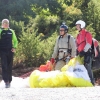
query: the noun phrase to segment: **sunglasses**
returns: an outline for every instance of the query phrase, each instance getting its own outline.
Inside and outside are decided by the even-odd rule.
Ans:
[[[8,22],[4,22],[1,24],[10,24]]]

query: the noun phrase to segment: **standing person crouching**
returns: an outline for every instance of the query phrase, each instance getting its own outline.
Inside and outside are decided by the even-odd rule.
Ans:
[[[94,85],[94,80],[93,73],[91,68],[92,64],[92,53],[91,49],[92,43],[92,36],[90,32],[89,32],[85,29],[86,23],[84,21],[80,20],[76,22],[76,28],[79,32],[79,33],[76,38],[77,49],[77,53],[80,57],[84,57],[84,65],[86,68],[88,72],[88,74],[90,78],[92,84]]]
[[[54,52],[53,52],[51,60],[50,60],[53,65],[55,62],[55,70],[59,70],[65,65],[67,64],[65,63],[68,63],[70,59],[76,56],[76,44],[73,36],[69,35],[68,32],[68,26],[63,23],[60,27],[60,36],[58,36],[57,40],[56,38],[56,43],[54,48]]]
[[[12,80],[12,72],[13,58],[13,53],[14,53],[18,43],[15,33],[12,29],[9,28],[9,20],[7,19],[3,19],[2,22],[2,27],[1,25],[2,28],[0,30],[0,55],[1,61],[2,73],[2,77],[5,83],[5,88],[9,88],[10,86],[10,84]]]

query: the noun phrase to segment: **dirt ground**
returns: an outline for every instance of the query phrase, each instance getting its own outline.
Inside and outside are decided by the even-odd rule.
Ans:
[[[30,75],[33,70],[37,69],[39,68],[31,67],[26,67],[18,66],[20,67],[16,67],[12,69],[12,76],[25,78],[26,77]],[[2,75],[1,74],[2,70],[0,66],[0,80],[2,80]]]
[[[12,76],[24,78],[28,77],[32,72],[33,71],[36,69],[39,69],[35,67],[26,67],[18,66],[20,67],[16,67],[12,69]],[[95,84],[96,86],[100,86],[100,70],[99,73],[98,71],[96,75],[94,75],[95,77]],[[0,66],[0,80],[2,80],[2,78],[1,71],[2,71]]]
[[[30,73],[37,68],[33,67],[16,67],[18,68],[13,68],[12,73],[12,75],[18,77],[22,76],[27,73]]]
[[[98,86],[94,86],[96,87],[74,87],[66,88],[68,87],[64,88],[65,87],[61,88],[8,88],[10,89],[2,88],[0,90],[0,100],[100,100],[100,87]]]

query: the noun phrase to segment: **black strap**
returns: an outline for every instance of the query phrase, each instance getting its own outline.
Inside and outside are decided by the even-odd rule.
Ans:
[[[68,35],[68,40],[67,45],[68,43],[68,48],[58,48],[61,49],[69,49],[69,45],[70,35]],[[62,36],[59,36],[58,41],[59,44],[59,41],[61,37]]]
[[[68,48],[69,50],[69,45],[70,35],[68,35]]]
[[[63,48],[63,49],[68,49],[67,51],[68,52],[68,54],[71,54],[71,50],[69,49],[69,40],[70,40],[70,35],[68,35],[68,41],[67,44],[68,44],[68,48]],[[66,57],[69,55],[65,56],[65,52],[63,58],[60,59],[58,59],[58,55],[59,55],[59,50],[58,50],[58,53],[57,53],[57,59],[56,59],[58,61],[58,60],[65,60]],[[58,39],[58,44],[61,37],[60,35]],[[62,49],[62,48],[59,48],[59,49]]]
[[[68,41],[67,45],[68,43],[67,53],[69,54],[70,53],[69,46],[70,35],[68,35]],[[68,56],[69,55],[65,56],[65,51],[62,59],[65,60],[64,58]]]

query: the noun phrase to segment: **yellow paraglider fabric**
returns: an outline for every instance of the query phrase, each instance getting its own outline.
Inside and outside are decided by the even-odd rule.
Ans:
[[[39,87],[37,88],[42,87],[42,88],[45,87],[45,88],[48,87],[67,87],[71,86],[70,82],[69,81],[68,77],[67,77],[65,72],[54,71],[48,72],[41,72],[37,70],[35,70],[30,76],[30,80],[29,84],[30,82],[30,87],[33,88]]]
[[[78,56],[74,58],[69,61],[69,63],[61,68],[61,71],[66,71],[70,68],[68,67],[73,67],[73,68],[77,65],[83,65],[83,63],[84,59],[79,57],[80,56]]]
[[[61,69],[61,71],[56,70],[58,71],[56,71],[42,72],[38,70],[33,71],[29,78],[29,83],[31,88],[40,88],[55,87],[82,87],[93,86],[90,81],[90,79],[88,75],[87,71],[84,66],[83,64],[82,66],[83,61],[82,63],[82,59],[79,58],[81,57],[75,57],[74,59],[70,60],[70,62]]]

